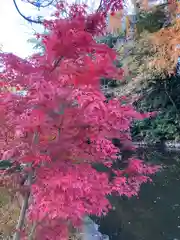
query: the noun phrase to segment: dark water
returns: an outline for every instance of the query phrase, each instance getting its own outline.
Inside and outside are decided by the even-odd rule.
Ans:
[[[144,150],[139,150],[138,154],[147,161],[163,164],[165,168],[153,178],[153,184],[147,184],[143,185],[138,199],[134,197],[128,200],[117,197],[112,197],[111,201],[115,209],[109,213],[106,217],[97,222],[100,224],[100,231],[108,235],[111,240],[180,240],[180,152],[168,152],[152,149],[148,149]]]

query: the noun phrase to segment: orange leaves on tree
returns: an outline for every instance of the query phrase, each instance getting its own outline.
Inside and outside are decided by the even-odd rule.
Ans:
[[[176,63],[177,65],[177,60],[180,55],[180,24],[176,23],[175,25],[165,28],[163,28],[156,33],[152,35],[152,38],[151,38],[154,49],[155,54],[154,55],[154,61],[152,62],[152,66],[162,72],[166,74],[168,74],[175,71]]]

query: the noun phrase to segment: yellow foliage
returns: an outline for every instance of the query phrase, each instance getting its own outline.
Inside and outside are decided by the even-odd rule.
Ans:
[[[161,73],[168,74],[174,72],[177,62],[177,60],[180,55],[180,25],[179,21],[175,21],[177,22],[172,26],[165,28],[163,28],[159,31],[158,32],[151,35],[151,41],[153,45],[153,51],[155,52],[154,59],[151,63],[153,68],[157,69],[158,70],[163,72]]]
[[[119,55],[119,60],[122,62],[123,66],[127,66],[128,67],[127,76],[129,78],[140,77],[144,79],[152,78],[154,74],[154,76],[158,74],[152,71],[152,63],[151,63],[153,59],[154,53],[153,49],[152,44],[149,37],[150,35],[148,32],[144,31],[145,32],[141,33],[139,37],[133,41],[129,42],[125,44],[117,44],[116,49],[118,51]]]
[[[119,54],[119,59],[125,67],[125,84],[119,88],[117,95],[128,95],[134,91],[139,91],[148,84],[149,80],[152,81],[157,78],[166,79],[168,74],[175,73],[175,69],[177,64],[178,58],[180,55],[180,18],[178,18],[168,27],[162,28],[156,32],[152,33],[148,31],[143,30],[140,35],[136,35],[136,40],[135,38],[133,42],[124,44],[120,42],[120,43],[116,45],[116,49]],[[180,11],[180,4],[175,6],[176,8],[173,13]]]
[[[109,20],[107,26],[107,31],[110,33],[114,34],[118,34],[122,32],[123,31],[125,31],[127,35],[129,33],[130,25],[130,23],[129,16],[125,16],[124,14],[124,10],[120,10],[109,14],[108,19],[109,17]],[[125,24],[125,29],[123,29],[123,24]]]

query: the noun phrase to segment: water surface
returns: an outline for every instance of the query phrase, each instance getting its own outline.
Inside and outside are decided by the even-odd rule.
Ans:
[[[153,184],[144,184],[141,189],[138,199],[134,197],[130,199],[123,199],[119,197],[112,197],[111,201],[115,209],[108,214],[105,218],[96,221],[100,224],[100,231],[108,235],[111,240],[180,240],[180,152],[169,152],[156,149],[148,149],[144,150],[139,150],[137,154],[147,161],[163,164],[165,168],[155,176],[153,178]]]

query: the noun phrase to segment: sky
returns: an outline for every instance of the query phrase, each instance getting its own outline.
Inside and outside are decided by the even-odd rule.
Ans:
[[[12,0],[1,0],[0,5],[0,44],[2,44],[2,50],[6,52],[11,52],[23,58],[27,57],[33,53],[33,44],[26,42],[33,37],[33,32],[40,32],[44,29],[39,24],[35,24],[31,25],[24,19],[20,16],[15,7]],[[21,0],[16,0],[18,6],[21,12],[26,16],[46,16],[46,18],[50,16],[52,12],[52,8],[48,8],[38,11],[39,10],[30,6],[32,5],[25,3]],[[93,5],[92,2],[94,1],[95,5],[99,5],[99,0],[88,0],[89,5]],[[130,8],[131,0],[126,0]]]
[[[33,24],[32,26],[24,19],[20,16],[16,9],[14,5],[13,0],[1,0],[0,3],[0,45],[3,45],[2,50],[6,52],[11,52],[23,58],[27,57],[33,53],[33,44],[26,42],[33,37],[33,32],[39,32],[43,31],[43,27],[38,24]],[[26,16],[46,16],[46,18],[50,17],[52,12],[52,8],[46,8],[39,11],[31,5],[27,3],[23,3],[23,0],[16,0],[18,6],[21,12]],[[100,0],[85,0],[85,1],[91,2],[91,6],[93,1],[98,5]],[[68,0],[69,3],[75,0]],[[81,1],[82,0],[76,0]]]
[[[0,7],[0,44],[2,44],[2,50],[6,52],[11,52],[23,58],[24,58],[32,54],[33,50],[33,45],[27,42],[27,40],[33,37],[34,30],[38,32],[43,30],[41,29],[44,29],[38,24],[33,24],[32,26],[25,20],[21,17],[15,8],[14,3],[13,5],[13,0],[1,0]],[[47,9],[43,11],[38,12],[38,10],[34,10],[31,6],[32,5],[26,3],[22,3],[22,0],[17,0],[17,3],[22,13],[27,16],[43,15],[50,16],[50,15],[52,11],[51,9]]]

